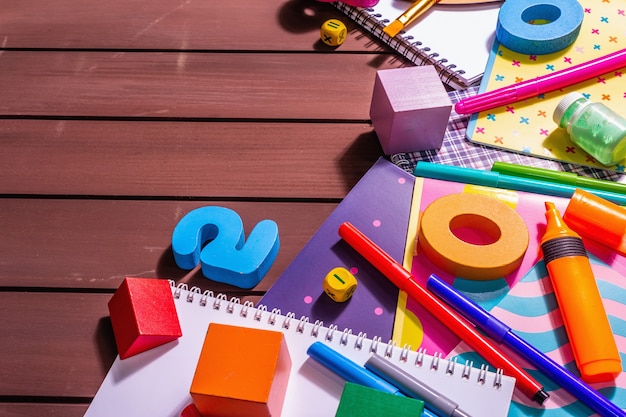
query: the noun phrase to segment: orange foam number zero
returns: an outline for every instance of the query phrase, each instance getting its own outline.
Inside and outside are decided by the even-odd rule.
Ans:
[[[543,256],[563,320],[577,366],[584,381],[589,383],[613,380],[621,371],[621,362],[618,350],[582,240],[579,235],[567,226],[553,203],[545,202],[547,224],[546,231],[541,241]]]

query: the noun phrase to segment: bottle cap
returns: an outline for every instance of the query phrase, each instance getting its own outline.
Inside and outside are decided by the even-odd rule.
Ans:
[[[571,92],[564,96],[555,109],[553,113],[553,119],[556,124],[559,125],[562,118],[566,110],[576,101],[584,97],[583,95],[577,92]]]
[[[564,214],[563,219],[569,227],[581,235],[587,237],[612,248],[622,255],[626,256],[626,208],[618,205],[584,190],[577,188],[570,201]]]

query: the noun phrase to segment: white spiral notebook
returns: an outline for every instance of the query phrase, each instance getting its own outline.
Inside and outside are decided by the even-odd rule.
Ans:
[[[494,40],[498,14],[501,2],[493,0],[476,0],[476,4],[444,4],[445,0],[432,7],[395,37],[391,37],[382,31],[385,26],[396,19],[411,5],[413,1],[391,0],[381,0],[374,7],[368,8],[353,7],[340,2],[333,3],[336,7],[357,24],[410,61],[418,65],[435,65],[443,82],[456,89],[463,89],[479,83],[485,70],[492,44]]]
[[[446,360],[437,355],[433,356],[384,343],[378,338],[368,339],[364,334],[354,334],[349,330],[340,331],[334,326],[323,327],[322,323],[312,323],[305,317],[298,319],[291,314],[281,315],[279,311],[272,311],[220,295],[214,297],[210,290],[202,294],[198,288],[187,289],[185,283],[172,288],[183,336],[177,340],[123,360],[117,357],[85,415],[89,417],[131,416],[136,417],[179,417],[183,408],[192,402],[189,390],[209,323],[218,323],[284,332],[292,363],[292,367],[281,417],[333,417],[337,409],[345,381],[307,356],[306,350],[314,341],[321,341],[362,366],[373,351],[384,356],[437,391],[458,403],[460,408],[472,415],[484,417],[503,417],[507,415],[514,387],[515,379],[483,368]]]

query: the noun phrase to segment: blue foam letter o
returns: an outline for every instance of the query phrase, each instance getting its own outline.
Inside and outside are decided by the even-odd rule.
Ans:
[[[547,54],[559,51],[571,45],[577,39],[583,20],[583,8],[577,0],[506,0],[501,7],[499,12],[496,30],[496,37],[501,45],[516,52],[526,54]],[[544,19],[547,23],[532,24],[528,22]]]

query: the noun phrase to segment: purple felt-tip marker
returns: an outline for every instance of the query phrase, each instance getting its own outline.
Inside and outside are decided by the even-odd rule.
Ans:
[[[431,274],[427,282],[427,288],[437,296],[465,317],[477,327],[499,343],[505,345],[514,351],[582,402],[604,417],[624,417],[624,410],[610,401],[581,380],[569,372],[546,355],[516,334],[510,327],[492,315],[465,295],[455,289],[434,274]]]

